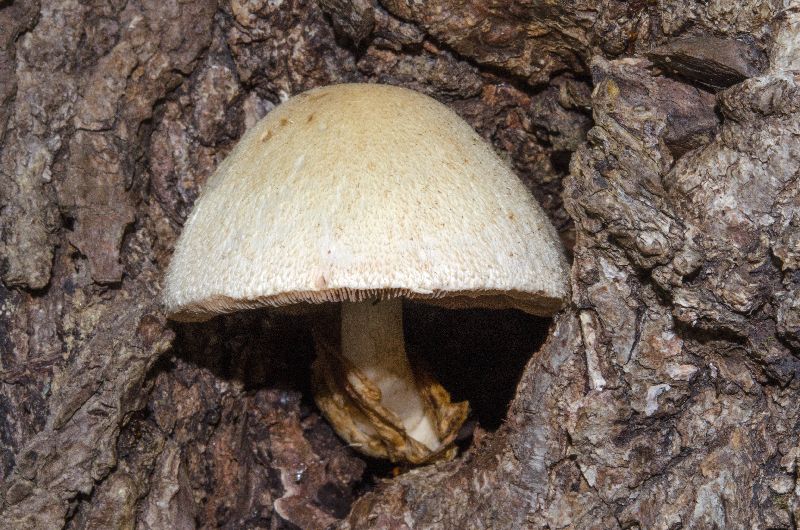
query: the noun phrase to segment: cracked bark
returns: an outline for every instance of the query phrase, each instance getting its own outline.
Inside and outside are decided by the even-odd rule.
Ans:
[[[800,359],[800,10],[773,0],[694,2],[660,0],[653,2],[431,1],[422,7],[407,1],[287,0],[280,2],[19,0],[0,3],[0,523],[9,528],[326,528],[607,528],[795,528],[800,517],[799,435]],[[572,255],[572,300],[546,330],[513,314],[472,313],[457,319],[420,306],[410,314],[425,333],[408,341],[421,352],[461,334],[502,359],[503,366],[523,366],[512,402],[484,400],[498,422],[478,406],[477,429],[456,461],[418,468],[393,479],[379,463],[365,461],[336,438],[310,401],[307,371],[314,355],[307,321],[263,311],[233,315],[202,326],[167,324],[157,303],[161,277],[180,228],[205,180],[245,130],[289,94],[343,80],[397,83],[431,94],[463,116],[506,157],[552,217]],[[460,390],[479,394],[489,365],[472,372]],[[435,339],[434,327],[450,326],[453,337]]]

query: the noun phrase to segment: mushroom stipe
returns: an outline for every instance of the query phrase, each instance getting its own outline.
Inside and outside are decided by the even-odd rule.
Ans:
[[[419,465],[456,456],[455,438],[469,411],[467,402],[452,403],[449,394],[424,368],[411,366],[406,355],[402,323],[402,297],[447,307],[515,308],[539,316],[553,315],[567,299],[567,266],[557,233],[524,185],[482,138],[451,110],[431,98],[404,88],[372,84],[346,84],[318,88],[287,100],[247,132],[209,180],[184,227],[166,276],[163,301],[170,318],[197,322],[242,309],[267,306],[301,309],[324,303],[339,303],[339,322],[332,326],[321,320],[313,327],[317,353],[312,378],[316,403],[341,437],[365,455]]]
[[[316,402],[341,436],[369,456],[416,464],[451,458],[455,455],[454,440],[469,411],[468,402],[452,403],[446,390],[425,371],[415,370],[408,363],[402,337],[401,299],[384,301],[343,303],[341,333],[315,325],[315,339],[317,358],[313,366],[313,383]],[[374,355],[394,350],[395,355]],[[366,346],[359,340],[368,337]]]

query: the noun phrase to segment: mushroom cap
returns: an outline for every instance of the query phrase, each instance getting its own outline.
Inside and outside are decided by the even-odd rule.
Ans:
[[[438,101],[409,89],[377,84],[344,84],[316,88],[283,102],[246,133],[208,181],[184,227],[166,275],[163,301],[171,319],[197,321],[246,308],[404,296],[451,307],[515,308],[545,317],[560,309],[567,296],[567,266],[557,233],[529,191],[493,150],[466,122]]]

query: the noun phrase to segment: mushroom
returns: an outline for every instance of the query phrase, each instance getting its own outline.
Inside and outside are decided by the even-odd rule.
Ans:
[[[312,377],[316,403],[341,437],[366,455],[416,464],[454,457],[454,440],[469,411],[466,402],[452,403],[449,394],[422,366],[409,364],[405,349],[402,322],[402,297],[451,308],[514,308],[539,316],[551,316],[567,298],[567,267],[558,235],[529,191],[483,139],[451,110],[431,98],[407,89],[378,84],[343,84],[314,89],[287,100],[247,132],[208,181],[184,227],[166,275],[163,302],[171,319],[198,322],[219,314],[263,306],[307,307],[311,304],[339,303],[340,325],[318,325],[314,332],[317,354]]]

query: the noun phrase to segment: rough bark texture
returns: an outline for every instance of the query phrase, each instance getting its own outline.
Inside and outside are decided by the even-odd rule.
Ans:
[[[797,528],[800,513],[800,8],[787,0],[700,1],[388,0],[192,0],[0,0],[0,527],[7,528],[540,528]],[[205,325],[168,325],[158,304],[161,276],[181,227],[203,182],[247,127],[292,93],[341,81],[378,81],[416,88],[449,104],[505,155],[551,216],[573,256],[571,303],[546,328],[515,313],[446,313],[410,306],[411,349],[445,351],[465,375],[454,397],[474,399],[478,426],[456,461],[412,470],[393,479],[387,466],[360,458],[336,437],[311,403],[307,371],[314,355],[307,321],[262,311],[233,315]],[[465,352],[481,361],[464,369]],[[510,406],[505,394],[519,381]]]

